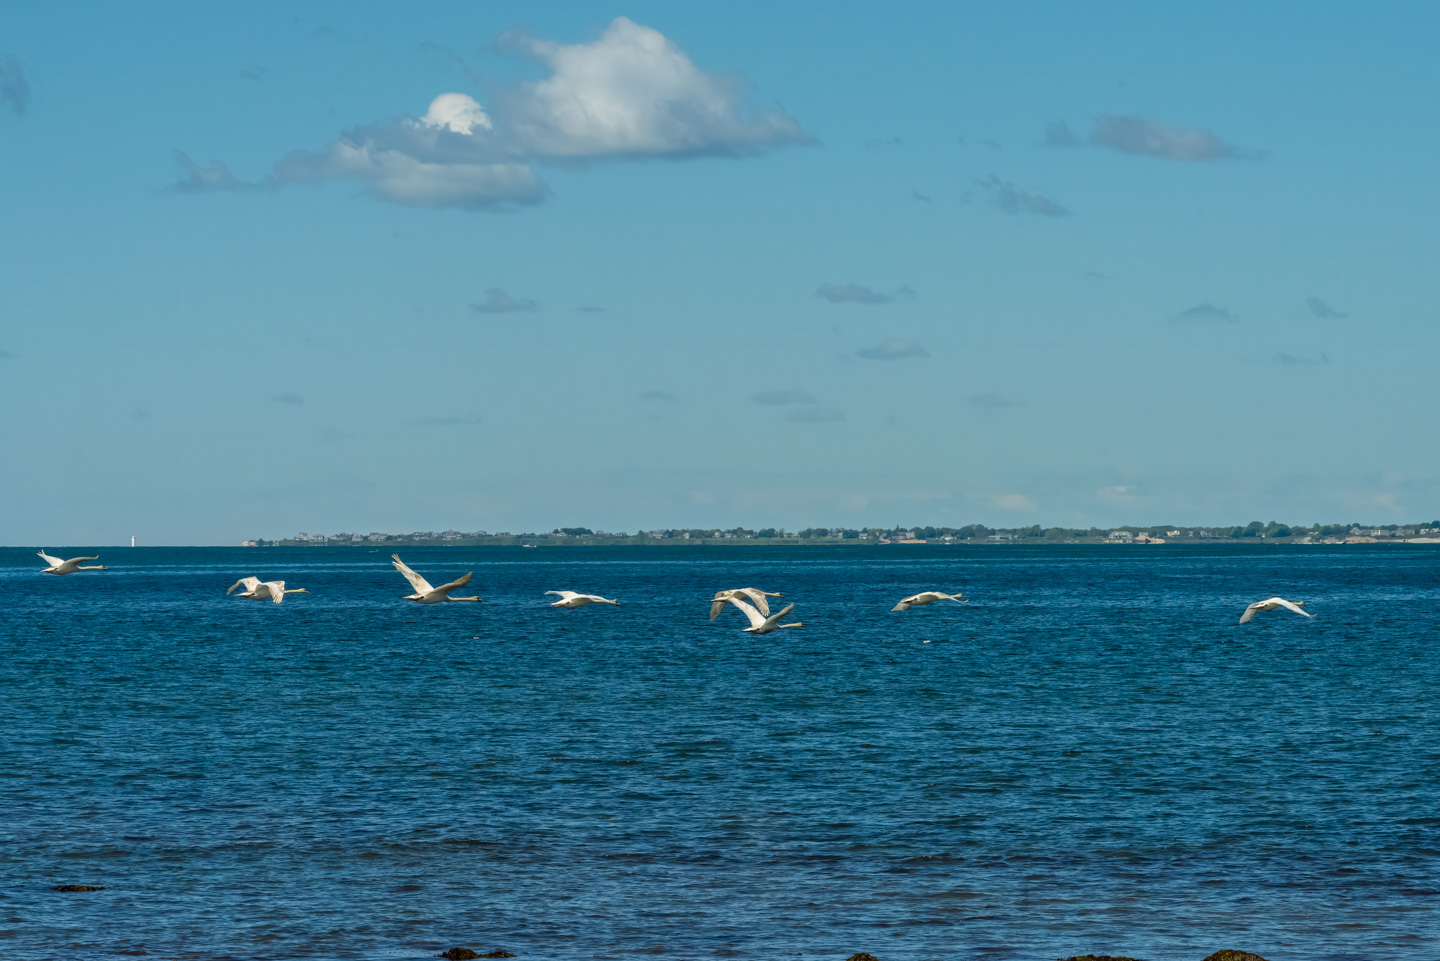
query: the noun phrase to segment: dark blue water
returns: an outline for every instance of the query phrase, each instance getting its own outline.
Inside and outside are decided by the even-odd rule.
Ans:
[[[0,551],[0,955],[19,958],[420,958],[454,945],[508,949],[528,959],[745,957],[1050,958],[1090,952],[1182,961],[1234,946],[1277,960],[1440,958],[1439,552],[1422,547],[1166,548],[767,548],[407,550],[406,559],[436,584],[470,569],[485,603],[419,607],[384,553],[358,549],[104,549],[108,573],[43,576],[31,551]],[[733,609],[709,624],[706,600],[715,589],[751,585],[784,592],[806,626],[754,638]],[[225,597],[225,587],[251,573],[310,589],[277,605]],[[552,611],[541,591],[565,588],[620,597],[625,606]],[[974,602],[888,613],[898,597],[923,589],[963,590]],[[1275,594],[1306,601],[1312,620],[1281,610],[1237,627],[1246,603]],[[105,885],[101,893],[56,894],[57,884]]]

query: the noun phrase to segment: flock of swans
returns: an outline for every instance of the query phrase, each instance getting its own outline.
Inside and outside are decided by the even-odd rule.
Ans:
[[[745,633],[767,634],[775,630],[805,626],[800,622],[784,624],[778,623],[795,608],[792,602],[772,616],[767,599],[784,595],[748,587],[718,591],[710,601],[710,621],[715,621],[728,604],[743,612],[750,624]],[[482,602],[480,596],[458,597],[451,593],[471,582],[473,571],[445,584],[434,586],[402,561],[398,554],[392,554],[392,564],[415,591],[403,598],[427,605],[445,602]],[[226,591],[227,595],[242,587],[237,597],[282,603],[287,594],[310,593],[305,588],[287,589],[283,580],[262,581],[253,576],[240,579]],[[81,566],[82,562],[99,560],[98,556],[63,559],[47,554],[43,549],[37,553],[48,565],[41,573],[64,575],[81,571],[108,570],[103,566]],[[1314,616],[1301,609],[1306,602],[1274,597],[1248,605],[1239,621],[1241,625],[1253,619],[1256,614],[1284,608],[1306,617]],[[924,591],[900,600],[890,611],[900,612],[944,600],[962,604],[969,602],[964,594]],[[544,592],[561,598],[548,606],[569,609],[595,604],[621,605],[618,600],[566,590]]]

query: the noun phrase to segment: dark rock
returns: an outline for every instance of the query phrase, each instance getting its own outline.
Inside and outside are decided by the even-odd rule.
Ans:
[[[1073,956],[1062,961],[1136,961],[1136,959],[1126,957],[1110,956],[1106,956],[1085,955],[1083,956]]]
[[[1204,959],[1204,961],[1266,961],[1261,957],[1251,953],[1229,949],[1225,949],[1217,952]]]
[[[481,958],[513,958],[517,956],[513,953],[502,949],[498,949],[478,956]]]
[[[106,890],[105,886],[78,885],[71,884],[55,886],[53,890],[60,892],[72,893],[73,892],[92,892]]]
[[[474,959],[500,959],[517,957],[514,953],[499,949],[484,953],[478,953],[468,948],[456,947],[435,956],[448,959],[451,961],[474,961]]]
[[[862,952],[854,955],[847,959],[847,961],[879,961],[879,959],[868,953]]]

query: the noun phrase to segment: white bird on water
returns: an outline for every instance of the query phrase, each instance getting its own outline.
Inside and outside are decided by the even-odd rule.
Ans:
[[[768,617],[764,616],[753,606],[736,596],[726,598],[726,602],[735,606],[745,614],[750,622],[751,626],[743,630],[748,633],[759,634],[766,634],[779,629],[805,626],[802,623],[778,624],[779,620],[790,613],[794,607],[794,603],[790,604],[775,614]]]
[[[764,616],[768,617],[770,613],[767,597],[783,597],[782,593],[767,592],[753,588],[743,588],[718,591],[712,599],[710,610],[710,620],[713,622],[723,610],[727,601],[736,597],[748,599]]]
[[[50,565],[41,572],[58,575],[63,575],[86,570],[108,570],[103,566],[81,566],[82,562],[98,560],[98,556],[84,557],[78,557],[66,560],[47,554],[42,550],[36,554]]]
[[[963,594],[948,594],[936,591],[926,591],[903,599],[896,604],[892,611],[904,611],[913,606],[927,605],[942,600],[950,600],[959,603],[969,603]]]
[[[262,582],[255,576],[240,579],[226,591],[227,595],[240,586],[246,588],[237,597],[261,600],[272,600],[276,603],[282,603],[286,594],[293,593],[308,593],[307,589],[285,589],[285,581],[281,580]]]
[[[548,606],[572,609],[592,604],[608,604],[620,606],[620,601],[604,598],[598,595],[586,594],[566,590],[562,591],[546,591],[545,595],[557,595],[562,599]]]
[[[1283,607],[1307,617],[1314,616],[1301,609],[1305,602],[1292,602],[1279,597],[1273,597],[1266,600],[1253,603],[1248,606],[1238,623],[1244,624],[1249,621],[1259,612],[1269,612]]]
[[[405,597],[425,605],[450,601],[481,602],[481,598],[477,596],[467,597],[449,597],[450,592],[468,584],[472,577],[472,573],[468,572],[455,580],[435,588],[404,563],[397,554],[392,554],[393,564],[412,586],[417,593]]]

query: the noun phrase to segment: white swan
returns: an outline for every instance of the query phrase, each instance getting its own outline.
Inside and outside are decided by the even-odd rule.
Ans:
[[[766,634],[779,629],[805,626],[802,623],[778,624],[779,620],[790,613],[794,607],[793,602],[777,613],[768,617],[764,616],[754,607],[738,597],[732,596],[725,600],[741,610],[747,617],[751,625],[745,632],[756,634]]]
[[[240,579],[226,591],[227,595],[237,588],[242,586],[246,589],[236,596],[240,597],[259,600],[272,600],[276,603],[282,603],[285,595],[291,593],[308,593],[307,589],[286,589],[284,580],[262,582],[254,576]]]
[[[1238,622],[1242,624],[1248,622],[1259,612],[1270,612],[1283,607],[1307,617],[1314,616],[1301,609],[1305,602],[1292,602],[1279,597],[1273,597],[1266,600],[1250,604]]]
[[[892,612],[908,610],[911,606],[927,605],[942,600],[949,600],[961,603],[969,603],[963,594],[948,594],[936,591],[927,591],[902,599],[892,608]]]
[[[557,595],[562,599],[551,604],[550,607],[576,608],[592,604],[608,604],[620,606],[619,600],[606,599],[598,595],[584,594],[566,590],[567,591],[546,591],[545,595]]]
[[[723,610],[727,601],[734,597],[748,598],[766,618],[770,614],[767,597],[783,597],[782,593],[767,592],[752,588],[737,589],[725,590],[717,592],[712,599],[710,610],[710,620],[713,622]]]
[[[481,602],[481,598],[477,596],[467,597],[451,597],[448,593],[469,583],[473,574],[468,572],[456,580],[434,588],[422,577],[405,564],[397,554],[392,554],[393,564],[412,586],[417,593],[404,597],[422,604],[431,604],[449,601]]]
[[[88,557],[78,557],[66,560],[47,554],[42,550],[36,554],[47,562],[50,566],[41,572],[58,575],[63,575],[86,570],[108,570],[103,566],[80,566],[83,561],[99,560],[98,556]]]

